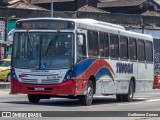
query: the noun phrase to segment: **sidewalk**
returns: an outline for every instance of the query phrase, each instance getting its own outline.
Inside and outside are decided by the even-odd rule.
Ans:
[[[10,82],[8,82],[0,81],[0,89],[5,89],[10,88]]]

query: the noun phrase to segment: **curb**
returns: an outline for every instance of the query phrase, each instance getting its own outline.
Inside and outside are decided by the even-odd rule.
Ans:
[[[8,82],[3,82],[5,83],[0,82],[0,89],[6,89],[10,88],[11,85],[10,82],[6,83]]]

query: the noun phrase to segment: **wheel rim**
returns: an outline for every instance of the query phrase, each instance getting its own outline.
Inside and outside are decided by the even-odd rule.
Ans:
[[[90,87],[88,87],[87,94],[87,99],[88,103],[91,103],[92,102],[93,94],[93,89],[90,85]]]

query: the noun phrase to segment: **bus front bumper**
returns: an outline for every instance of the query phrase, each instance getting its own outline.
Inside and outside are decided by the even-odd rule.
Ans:
[[[11,82],[11,94],[19,94],[17,93],[24,94],[31,94],[48,95],[52,95],[69,96],[75,96],[83,94],[85,89],[87,85],[87,81],[85,81],[85,82],[79,79],[79,80],[72,79],[65,82],[64,82],[57,84],[26,84],[13,79],[12,77]]]
[[[76,93],[75,90],[76,92],[75,82],[76,84],[75,80],[72,80],[72,79],[62,83],[58,84],[25,84],[13,79],[11,79],[11,94],[19,94],[17,93],[24,94],[35,94],[50,95],[62,95],[60,96],[73,95],[73,97]]]

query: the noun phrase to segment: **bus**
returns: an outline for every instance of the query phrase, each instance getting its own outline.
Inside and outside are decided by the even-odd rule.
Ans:
[[[153,85],[154,74],[153,51],[154,48],[153,43],[153,39],[151,36],[128,31],[122,26],[92,19],[46,18],[31,18],[25,19],[18,20],[14,31],[13,44],[11,63],[11,94],[27,94],[30,103],[39,103],[41,99],[49,99],[52,97],[61,97],[74,98],[78,99],[82,105],[91,105],[93,100],[93,95],[115,95],[117,100],[122,101],[131,102],[135,92],[147,91],[152,89]]]

